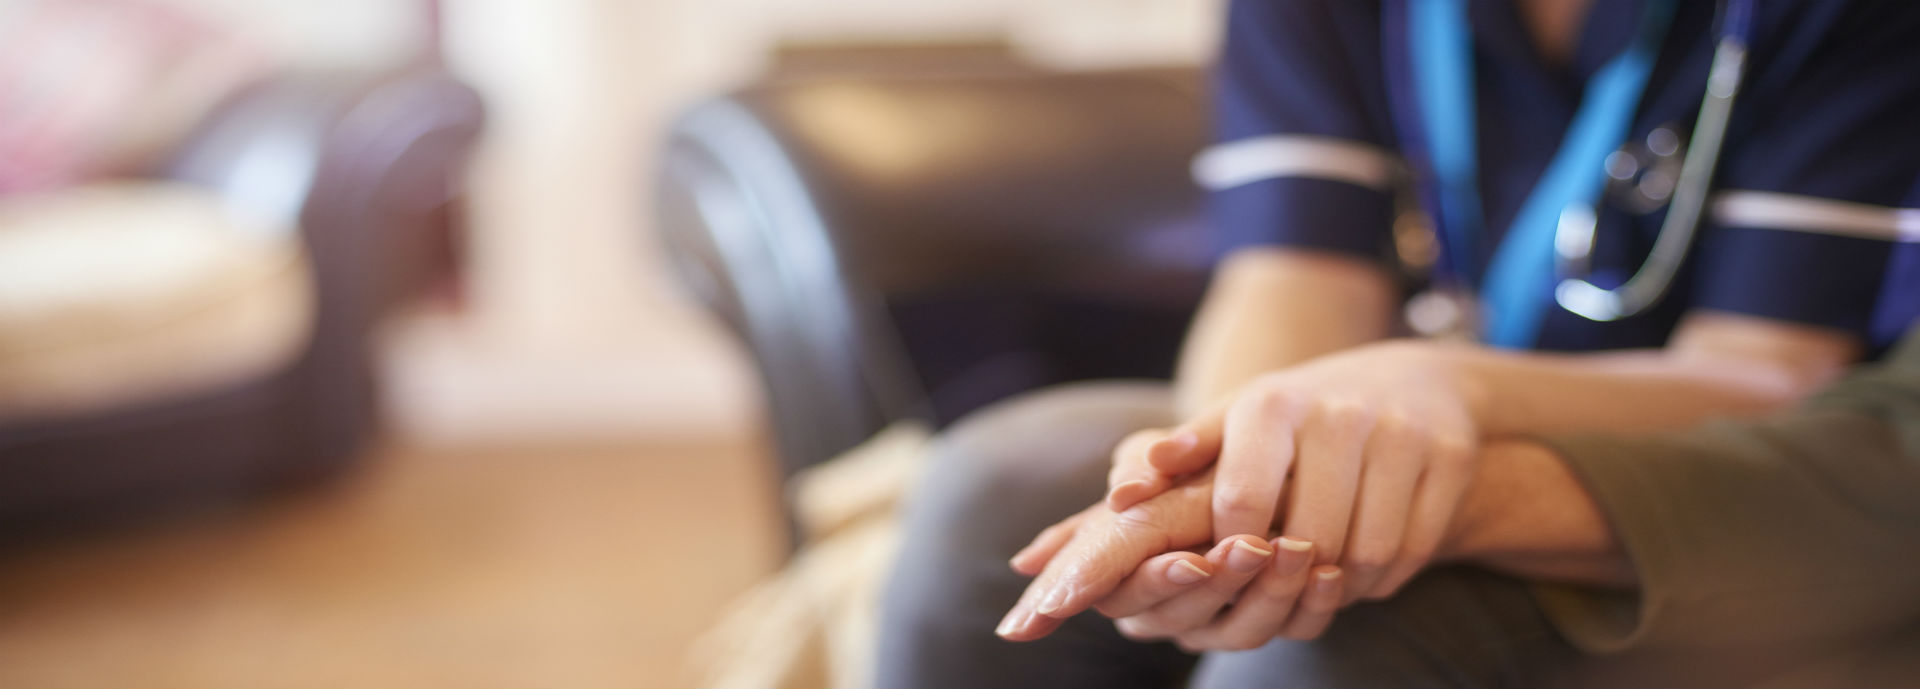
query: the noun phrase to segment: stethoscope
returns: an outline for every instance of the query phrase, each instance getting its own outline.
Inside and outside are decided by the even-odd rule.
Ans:
[[[1676,174],[1660,173],[1672,185],[1654,193],[1671,200],[1647,260],[1620,286],[1606,289],[1590,281],[1597,218],[1595,203],[1610,184],[1653,166],[1637,164],[1618,143],[1625,139],[1673,13],[1675,0],[1646,0],[1636,34],[1627,49],[1594,72],[1563,143],[1516,216],[1515,222],[1483,273],[1474,264],[1474,240],[1481,235],[1471,57],[1472,47],[1465,0],[1414,0],[1408,6],[1415,95],[1420,107],[1438,203],[1435,221],[1443,235],[1450,271],[1459,276],[1479,275],[1484,340],[1499,346],[1531,346],[1551,303],[1593,321],[1615,321],[1647,311],[1667,294],[1693,246],[1745,68],[1750,36],[1753,0],[1724,0],[1702,104]],[[1662,127],[1647,142],[1655,156],[1675,154],[1679,138]],[[1470,276],[1464,289],[1473,292]]]

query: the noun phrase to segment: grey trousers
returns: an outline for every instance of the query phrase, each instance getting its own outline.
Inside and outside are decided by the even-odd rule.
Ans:
[[[1358,605],[1343,612],[1322,639],[1312,642],[1276,641],[1256,650],[1191,656],[1168,644],[1144,644],[1119,637],[1109,620],[1092,613],[1073,618],[1052,637],[1018,645],[998,639],[991,630],[1028,583],[1006,566],[1007,559],[1045,527],[1102,498],[1110,451],[1127,432],[1173,422],[1166,386],[1146,383],[1088,383],[1045,390],[989,408],[959,423],[937,440],[933,463],[912,500],[902,552],[884,599],[877,684],[884,689],[1028,687],[1205,687],[1544,686],[1557,683],[1579,654],[1553,631],[1522,583],[1472,569],[1439,570],[1423,575],[1390,601]]]

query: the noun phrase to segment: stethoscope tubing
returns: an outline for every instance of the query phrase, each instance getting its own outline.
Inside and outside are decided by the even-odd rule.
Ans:
[[[1721,28],[1710,67],[1704,97],[1682,164],[1672,199],[1647,260],[1619,288],[1602,288],[1581,277],[1564,278],[1555,286],[1555,301],[1564,309],[1594,321],[1615,321],[1641,313],[1654,306],[1669,292],[1692,248],[1713,182],[1734,105],[1746,70],[1752,19],[1752,0],[1729,0],[1722,5]],[[1583,264],[1592,245],[1595,218],[1592,208],[1569,208],[1563,211],[1555,242],[1558,262]]]

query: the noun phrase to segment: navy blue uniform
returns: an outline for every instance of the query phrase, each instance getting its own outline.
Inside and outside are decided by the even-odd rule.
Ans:
[[[1666,299],[1646,313],[1614,322],[1595,322],[1554,307],[1537,337],[1542,349],[1583,350],[1663,345],[1682,313],[1710,309],[1844,330],[1877,348],[1891,343],[1920,310],[1920,213],[1899,210],[1920,202],[1920,2],[1759,2],[1746,81],[1732,116],[1711,200],[1695,249]],[[1226,44],[1216,72],[1217,145],[1196,161],[1196,175],[1208,188],[1223,250],[1258,245],[1314,248],[1378,258],[1390,253],[1394,182],[1404,170],[1428,205],[1435,197],[1407,50],[1406,0],[1240,0],[1232,3]],[[1503,233],[1555,152],[1580,102],[1585,81],[1635,36],[1638,2],[1594,2],[1568,64],[1554,68],[1541,59],[1509,0],[1472,0],[1469,12],[1474,51],[1481,203],[1488,227]],[[1683,142],[1698,111],[1714,46],[1714,2],[1681,2],[1631,126],[1629,140],[1641,140],[1658,127],[1677,129]],[[1600,204],[1593,282],[1616,286],[1645,260],[1664,214]],[[1486,265],[1500,236],[1477,241],[1475,263]]]

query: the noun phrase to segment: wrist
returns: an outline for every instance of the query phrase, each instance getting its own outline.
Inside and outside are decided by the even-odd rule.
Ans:
[[[1486,522],[1489,516],[1488,499],[1477,478],[1463,497],[1448,525],[1440,545],[1432,558],[1437,563],[1470,563],[1482,554]]]
[[[1468,564],[1525,578],[1573,581],[1621,587],[1633,587],[1639,577],[1599,503],[1555,449],[1537,442],[1508,441],[1489,444],[1482,454],[1477,472],[1458,508],[1434,560]]]
[[[1457,506],[1435,560],[1451,562],[1475,562],[1498,554],[1511,544],[1503,544],[1502,524],[1512,524],[1518,510],[1517,500],[1524,498],[1526,465],[1538,459],[1529,454],[1551,454],[1544,447],[1528,442],[1505,441],[1486,444],[1481,448],[1474,475]]]
[[[1481,437],[1489,437],[1503,431],[1504,425],[1497,416],[1485,352],[1476,346],[1462,343],[1437,343],[1432,349],[1431,365],[1444,376],[1468,413]]]

